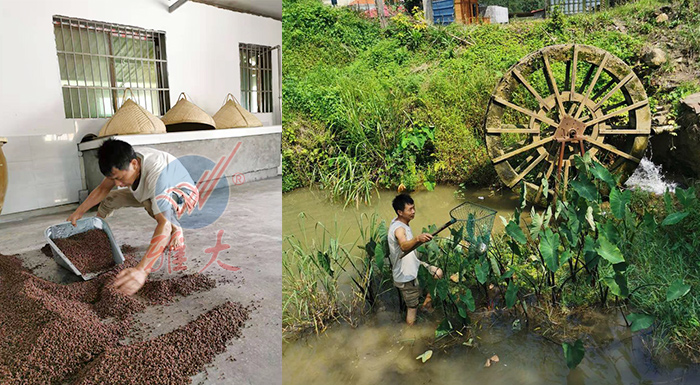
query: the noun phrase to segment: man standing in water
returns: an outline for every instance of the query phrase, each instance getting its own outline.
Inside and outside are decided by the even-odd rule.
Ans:
[[[117,208],[128,207],[144,207],[150,216],[157,221],[148,251],[139,263],[134,267],[122,270],[117,276],[114,285],[117,290],[127,295],[132,295],[142,287],[151,271],[152,266],[166,249],[177,250],[185,247],[185,240],[178,219],[184,212],[191,212],[198,201],[198,190],[188,172],[173,155],[159,150],[143,147],[136,149],[124,141],[107,139],[98,150],[98,159],[100,170],[105,177],[100,185],[92,191],[84,202],[67,219],[75,226],[78,219],[93,206],[99,204],[97,216],[101,218],[108,218]],[[114,186],[127,188],[113,190]]]
[[[421,289],[417,280],[419,265],[423,265],[435,278],[442,278],[443,274],[442,270],[419,260],[414,249],[418,246],[433,239],[432,235],[428,233],[423,233],[414,238],[408,223],[415,218],[415,207],[413,199],[407,194],[398,194],[392,202],[392,206],[398,216],[392,220],[387,236],[388,240],[394,285],[399,288],[403,299],[408,309],[406,319],[407,325],[413,325],[415,322]],[[428,293],[424,306],[429,303],[430,298]]]

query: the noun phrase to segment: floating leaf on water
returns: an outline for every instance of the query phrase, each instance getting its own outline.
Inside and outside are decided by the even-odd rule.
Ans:
[[[493,355],[490,359],[491,361],[496,363],[500,361],[499,357],[497,355]]]
[[[433,351],[431,350],[427,350],[422,354],[415,358],[418,359],[419,359],[424,363],[432,357]]]
[[[585,354],[585,350],[582,341],[578,338],[573,345],[566,342],[565,341],[562,345],[568,369],[574,369],[583,359]]]
[[[491,360],[489,359],[487,359],[484,365],[484,367],[490,367],[491,365]]]
[[[469,347],[473,347],[474,346],[474,342],[473,338],[470,338],[465,342],[462,344]]]

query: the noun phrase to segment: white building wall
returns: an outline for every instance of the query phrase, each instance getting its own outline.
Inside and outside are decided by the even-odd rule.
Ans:
[[[0,6],[0,93],[0,137],[8,137],[8,143],[2,147],[8,160],[9,185],[3,210],[4,214],[76,202],[82,185],[77,145],[87,133],[97,134],[107,119],[65,119],[52,17],[58,15],[165,31],[171,106],[175,105],[179,93],[185,91],[194,103],[212,116],[221,106],[227,93],[231,92],[240,100],[239,42],[272,46],[281,45],[281,21],[235,12],[189,1],[172,13],[167,11],[172,0],[1,0]],[[264,125],[281,125],[277,51],[272,52],[274,114],[256,114]]]

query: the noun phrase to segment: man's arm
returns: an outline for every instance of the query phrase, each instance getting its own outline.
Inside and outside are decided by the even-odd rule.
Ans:
[[[162,213],[154,215],[158,223],[155,230],[148,250],[145,255],[135,267],[125,269],[118,274],[113,284],[117,290],[126,295],[132,295],[138,291],[144,284],[148,275],[151,271],[152,267],[161,255],[167,246],[172,228],[172,226]]]
[[[109,193],[115,185],[115,181],[105,177],[99,186],[92,191],[87,198],[66,220],[71,222],[73,226],[76,226],[76,221],[79,219],[90,209],[101,202]]]
[[[402,251],[406,252],[411,250],[419,245],[429,241],[433,238],[431,234],[427,233],[423,233],[414,238],[410,240],[406,240],[406,233],[404,228],[400,227],[395,230],[395,235],[398,242]]]

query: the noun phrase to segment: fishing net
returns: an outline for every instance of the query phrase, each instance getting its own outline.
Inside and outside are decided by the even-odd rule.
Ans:
[[[497,211],[491,208],[470,202],[464,202],[450,211],[451,218],[456,221],[451,227],[451,232],[454,234],[461,232],[463,240],[467,242],[470,248],[475,247],[479,253],[485,253],[490,243],[490,237]]]

